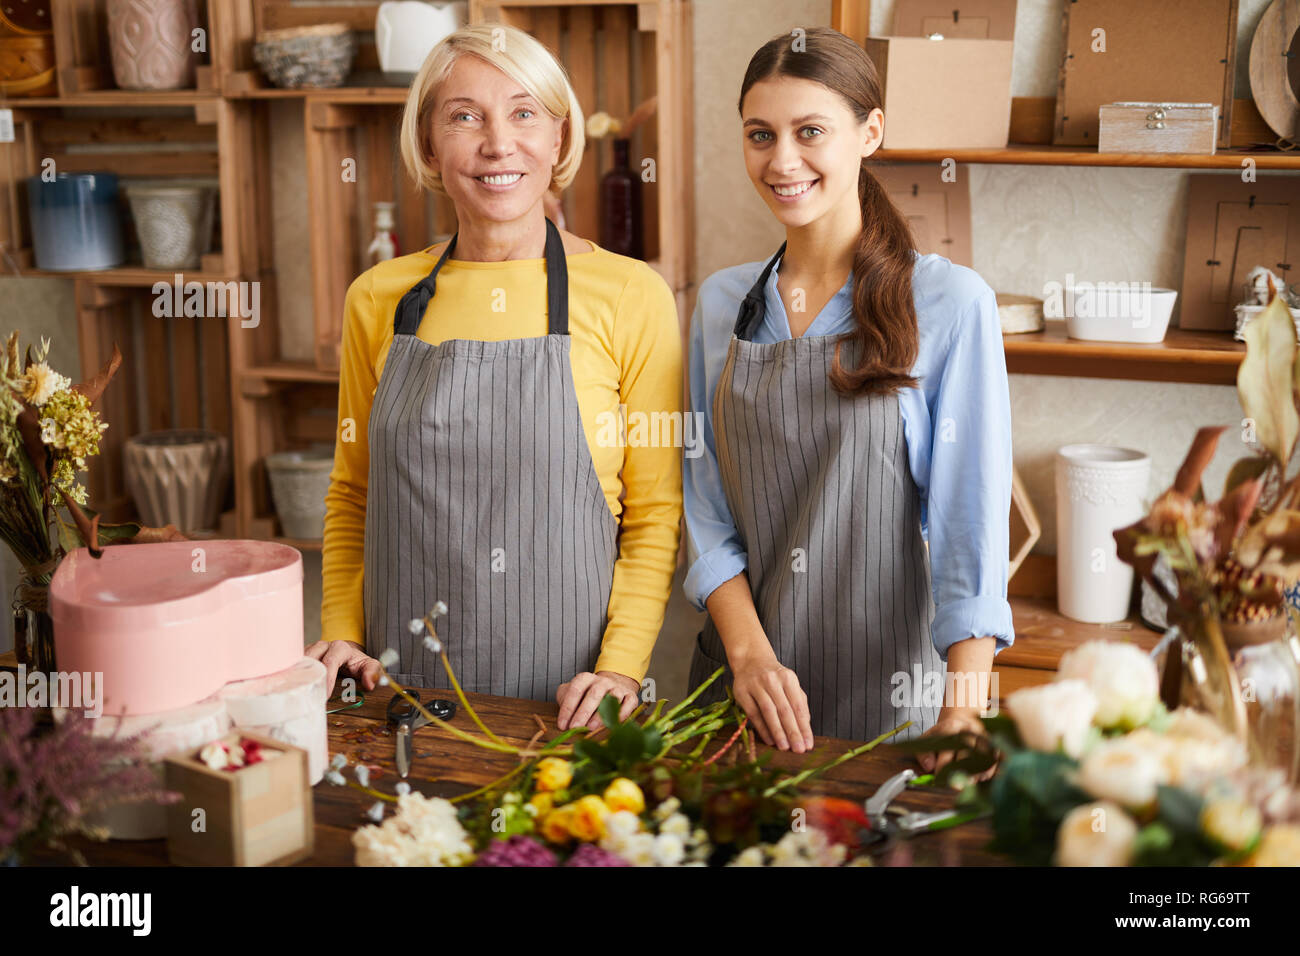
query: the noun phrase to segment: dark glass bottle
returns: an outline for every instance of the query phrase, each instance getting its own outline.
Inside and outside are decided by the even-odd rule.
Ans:
[[[639,259],[644,258],[641,185],[639,178],[628,168],[629,140],[620,138],[613,141],[613,166],[603,177],[601,185],[600,245],[609,251]]]

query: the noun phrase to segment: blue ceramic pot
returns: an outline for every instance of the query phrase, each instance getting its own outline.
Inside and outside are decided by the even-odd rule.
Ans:
[[[114,173],[93,172],[89,173],[58,173],[53,180],[46,181],[39,175],[27,177],[26,182],[36,265],[38,269],[52,271],[102,270],[121,266],[125,260],[118,197],[118,178]]]

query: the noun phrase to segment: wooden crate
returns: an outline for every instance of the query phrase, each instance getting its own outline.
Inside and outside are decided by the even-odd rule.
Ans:
[[[122,177],[120,186],[128,185],[132,178],[156,180],[172,177],[215,177],[218,181],[212,250],[204,256],[197,271],[212,276],[236,275],[241,271],[238,198],[237,106],[215,98],[175,107],[140,107],[139,115],[103,117],[95,113],[69,116],[67,108],[40,105],[14,108],[15,141],[0,148],[0,240],[11,258],[1,259],[0,272],[13,274],[15,264],[23,274],[36,273],[25,179],[51,168],[56,172],[108,171]],[[137,256],[123,267],[98,273],[106,283],[147,282],[164,274],[144,269]],[[132,245],[134,227],[124,189],[119,194],[120,214],[127,246]]]
[[[99,401],[100,414],[110,427],[102,434],[100,456],[90,460],[88,487],[90,506],[103,514],[105,520],[120,521],[138,517],[126,487],[123,451],[127,439],[144,432],[172,428],[208,428],[231,437],[231,412],[226,321],[213,318],[172,318],[155,315],[155,293],[150,288],[105,285],[80,277],[74,285],[81,359],[81,380],[88,380],[111,355],[115,343],[123,355],[122,364]]]
[[[264,31],[343,22],[356,33],[357,53],[352,66],[352,76],[361,81],[379,82],[381,78],[377,52],[374,41],[374,27],[380,3],[367,0],[351,3],[300,3],[295,0],[228,0],[214,26],[221,33],[220,58],[216,63],[218,76],[217,83],[225,96],[272,88],[253,60],[252,49],[258,35]]]
[[[353,279],[370,267],[365,252],[373,233],[373,202],[396,202],[398,242],[403,254],[423,249],[455,230],[451,203],[421,193],[402,169],[397,141],[402,111],[400,106],[332,102],[325,96],[312,96],[305,103],[305,140],[313,270],[313,308],[316,321],[315,363],[319,369],[338,370],[345,294]]]
[[[630,156],[634,173],[640,170],[644,159],[654,159],[655,179],[642,185],[646,257],[679,296],[679,311],[693,275],[693,200],[691,7],[686,0],[555,4],[520,0],[470,0],[470,22],[503,22],[525,30],[550,48],[567,70],[585,116],[601,110],[624,120],[633,108],[651,96],[657,96],[656,116],[632,138]],[[612,146],[607,140],[589,140],[580,172],[565,196],[565,214],[571,232],[598,241],[599,183],[610,167]]]
[[[211,769],[190,752],[168,756],[164,762],[167,787],[182,794],[182,800],[168,807],[168,859],[173,863],[183,865],[250,866],[287,864],[310,856],[314,846],[314,809],[305,750],[254,732],[236,729],[220,740],[231,745],[243,738],[256,739],[267,751],[280,751],[278,755],[233,771]],[[194,826],[201,810],[204,828]]]
[[[113,77],[107,26],[107,0],[56,0],[51,6],[51,20],[55,43],[56,71],[60,96],[67,97],[90,92],[118,90]],[[216,9],[232,0],[209,4],[208,0],[197,0],[200,22],[208,32],[208,53],[197,68],[195,89],[212,93],[215,89],[213,43],[219,34],[214,30]],[[134,91],[122,90],[125,95],[132,95]]]

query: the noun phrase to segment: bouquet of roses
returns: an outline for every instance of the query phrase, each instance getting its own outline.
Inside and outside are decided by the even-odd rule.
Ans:
[[[1168,711],[1160,700],[1156,668],[1149,655],[1131,644],[1092,640],[1063,655],[1054,682],[1016,691],[1005,702],[1010,714],[983,718],[985,734],[910,740],[895,746],[914,752],[957,750],[958,756],[939,775],[955,781],[999,763],[998,772],[989,782],[964,787],[958,803],[990,809],[995,839],[991,848],[1033,865],[1201,865],[1231,863],[1254,865],[1300,865],[1300,796],[1286,785],[1284,773],[1250,767],[1244,743],[1206,714],[1186,708]]]

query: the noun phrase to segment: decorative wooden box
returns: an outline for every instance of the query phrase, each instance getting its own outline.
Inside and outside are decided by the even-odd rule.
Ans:
[[[219,739],[226,744],[237,744],[241,738],[256,740],[267,753],[279,752],[259,762],[233,770],[213,770],[195,752],[166,758],[165,764],[167,788],[182,793],[182,799],[168,807],[168,857],[171,862],[182,865],[252,866],[289,864],[312,854],[314,843],[314,817],[306,751],[259,734],[236,730]]]
[[[1144,153],[1215,154],[1218,131],[1219,105],[1205,103],[1170,103],[1120,102],[1103,105],[1099,109],[1098,152]]]

